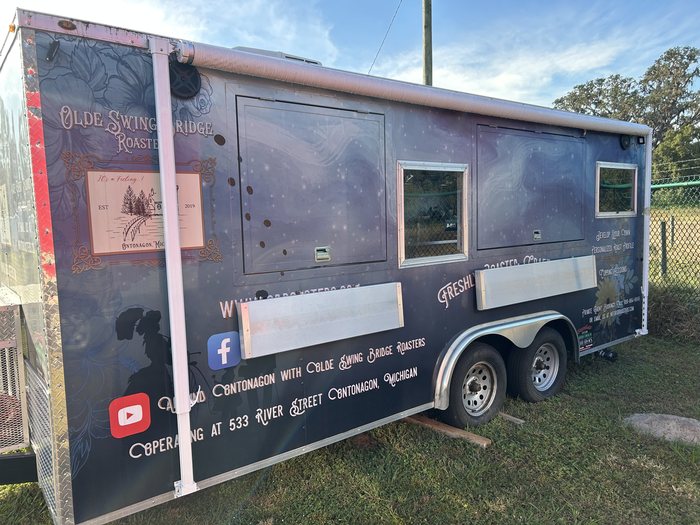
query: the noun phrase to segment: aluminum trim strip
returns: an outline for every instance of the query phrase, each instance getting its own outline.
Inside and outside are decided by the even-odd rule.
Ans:
[[[585,256],[538,263],[475,271],[477,308],[481,311],[579,291],[597,287],[596,264],[595,255]]]
[[[431,402],[419,406],[367,424],[345,432],[308,445],[226,473],[197,482],[201,488],[206,488],[273,465],[292,458],[324,447],[337,442],[373,429],[378,427],[433,408],[434,404]]]
[[[402,284],[399,282],[396,283],[397,291],[397,300],[399,319],[399,327],[404,327],[403,301],[402,298]]]
[[[401,324],[402,315],[399,311],[402,305],[400,298],[400,288],[394,282],[368,286],[249,302],[240,304],[239,328],[243,333],[242,357],[253,358],[399,328]]]
[[[254,357],[250,351],[251,345],[250,326],[248,304],[246,303],[240,303],[237,309],[239,322],[241,354],[242,359],[246,359]]]

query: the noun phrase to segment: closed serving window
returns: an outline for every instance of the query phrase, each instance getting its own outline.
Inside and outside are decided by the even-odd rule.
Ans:
[[[384,125],[383,115],[281,102],[238,97],[237,103],[240,156],[241,198],[245,273],[262,273],[382,261],[386,260]]]
[[[584,238],[583,139],[525,131],[478,126],[477,203],[477,246],[479,250],[580,240]]]

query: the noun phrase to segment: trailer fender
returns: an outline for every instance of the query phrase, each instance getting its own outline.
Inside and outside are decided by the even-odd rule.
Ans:
[[[525,348],[530,345],[542,327],[550,323],[557,324],[563,323],[568,327],[569,337],[566,337],[566,332],[562,334],[567,344],[567,349],[574,352],[577,358],[578,343],[575,328],[570,319],[556,311],[546,311],[538,313],[515,317],[475,326],[463,332],[452,343],[440,356],[436,369],[434,396],[434,407],[443,411],[449,407],[449,395],[451,379],[455,368],[463,352],[477,339],[487,335],[501,335],[518,347]]]

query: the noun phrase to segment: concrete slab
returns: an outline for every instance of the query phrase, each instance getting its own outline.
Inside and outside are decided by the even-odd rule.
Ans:
[[[696,444],[700,445],[700,421],[694,419],[671,415],[659,414],[652,414],[635,414],[631,415],[624,420],[625,424],[630,425],[637,429],[640,433],[650,435],[659,438],[663,438],[669,441],[680,441],[691,444]]]

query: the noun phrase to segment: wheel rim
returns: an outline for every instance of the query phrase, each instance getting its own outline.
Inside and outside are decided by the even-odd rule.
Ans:
[[[497,389],[497,378],[495,370],[491,364],[481,361],[472,366],[463,383],[462,388],[462,402],[465,409],[473,416],[477,416],[487,411],[493,403]]]
[[[556,347],[550,343],[545,343],[538,348],[533,358],[532,365],[532,379],[534,387],[539,391],[544,391],[550,388],[557,378],[559,367],[559,355]]]

